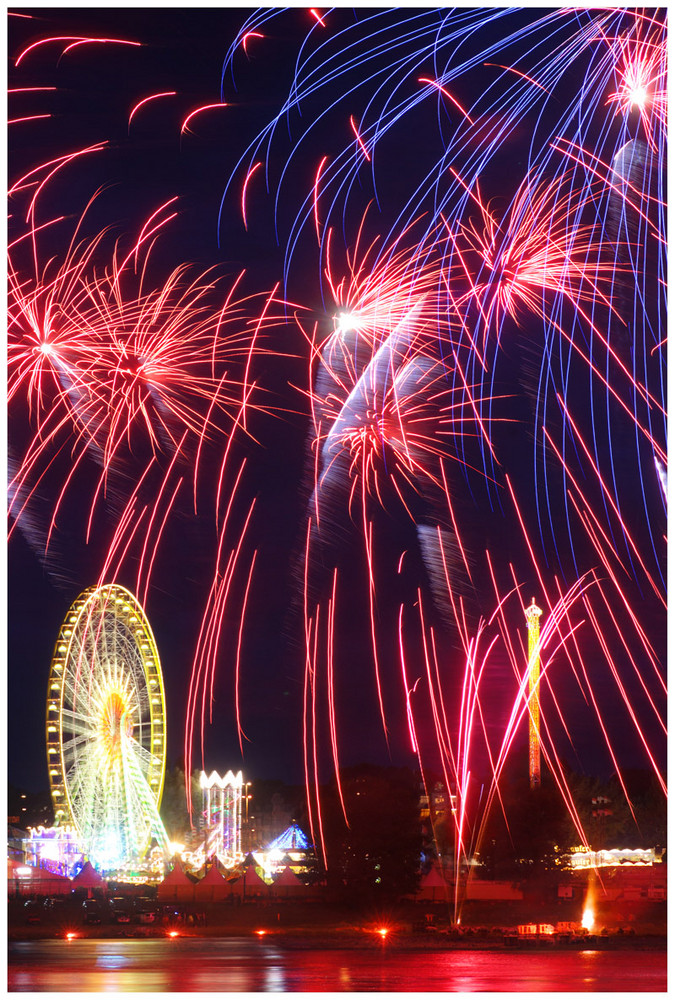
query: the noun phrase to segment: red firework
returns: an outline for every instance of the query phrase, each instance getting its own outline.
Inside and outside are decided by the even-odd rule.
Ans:
[[[656,137],[657,131],[666,134],[668,107],[667,74],[667,49],[664,25],[648,17],[637,17],[633,30],[615,37],[602,36],[609,46],[614,68],[617,89],[609,95],[606,102],[608,106],[615,106],[616,113],[626,117],[637,112],[647,138],[654,149],[657,145]]]
[[[456,269],[451,271],[449,282],[452,304],[460,316],[471,302],[477,304],[484,326],[484,341],[492,329],[499,330],[506,314],[518,323],[523,310],[545,319],[547,315],[546,303],[557,297],[569,301],[583,316],[583,305],[599,301],[610,306],[607,292],[618,269],[613,261],[602,262],[603,245],[592,224],[581,221],[584,206],[592,197],[587,193],[582,197],[569,187],[569,173],[552,181],[544,180],[533,186],[529,178],[524,179],[501,222],[481,199],[479,187],[469,193],[480,214],[479,222],[470,218],[449,229],[449,239]],[[453,281],[471,284],[469,290],[459,294],[452,293]]]

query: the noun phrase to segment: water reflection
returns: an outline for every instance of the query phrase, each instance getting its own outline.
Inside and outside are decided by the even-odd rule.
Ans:
[[[16,992],[169,992],[520,992],[663,992],[666,987],[666,955],[665,951],[614,950],[610,951],[459,951],[398,951],[394,949],[285,949],[270,942],[247,938],[211,939],[179,938],[113,941],[75,940],[66,945],[60,940],[12,943],[9,952],[9,990]]]
[[[269,992],[287,992],[283,966],[277,965],[271,965],[265,972],[265,982],[264,991]]]

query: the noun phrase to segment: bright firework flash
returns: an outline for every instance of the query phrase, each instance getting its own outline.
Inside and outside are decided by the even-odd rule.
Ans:
[[[657,148],[665,139],[667,124],[667,50],[664,25],[646,13],[637,15],[632,29],[615,36],[604,36],[614,61],[617,89],[607,97],[607,104],[614,107],[616,114],[627,118],[632,114],[637,113],[643,133],[652,148]]]
[[[410,342],[432,338],[435,334],[438,315],[435,293],[438,283],[438,275],[432,264],[421,266],[416,257],[404,244],[410,241],[414,231],[414,225],[401,234],[395,246],[377,252],[379,240],[375,239],[364,250],[361,245],[368,216],[366,211],[361,221],[353,252],[346,255],[347,276],[338,277],[331,249],[334,235],[332,230],[327,230],[324,246],[326,283],[336,310],[334,340],[338,346],[343,335],[353,333],[372,350],[377,350],[392,331],[404,324]]]

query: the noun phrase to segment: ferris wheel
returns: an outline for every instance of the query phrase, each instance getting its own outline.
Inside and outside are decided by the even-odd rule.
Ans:
[[[86,589],[73,603],[59,632],[50,669],[46,729],[49,778],[57,825],[74,825],[89,859],[103,871],[117,870],[142,859],[153,839],[168,853],[168,839],[158,812],[164,778],[166,755],[164,691],[160,663],[154,637],[142,608],[128,590],[115,584]]]

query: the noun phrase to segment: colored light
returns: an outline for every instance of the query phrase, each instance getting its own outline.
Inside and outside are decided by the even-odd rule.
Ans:
[[[533,597],[532,603],[525,611],[527,621],[528,637],[529,711],[529,765],[530,787],[535,788],[539,786],[541,781],[540,744],[540,736],[539,732],[540,722],[539,688],[540,668],[540,652],[539,647],[540,639],[539,618],[543,612],[536,605]]]

